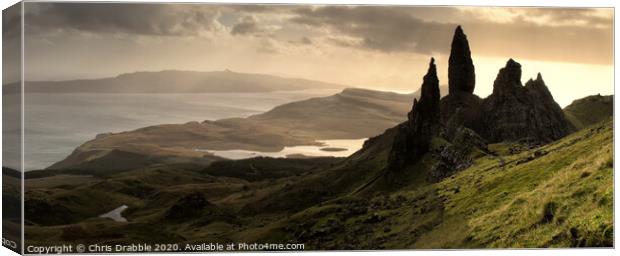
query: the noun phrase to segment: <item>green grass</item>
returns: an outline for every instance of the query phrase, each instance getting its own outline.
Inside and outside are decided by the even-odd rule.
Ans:
[[[579,131],[567,137],[542,147],[530,149],[514,144],[493,144],[488,147],[491,154],[475,151],[470,155],[475,158],[473,165],[438,182],[425,179],[438,160],[431,154],[426,154],[419,163],[398,175],[387,175],[384,170],[390,143],[389,136],[375,140],[367,151],[358,153],[344,161],[319,168],[294,171],[294,175],[280,175],[258,180],[246,180],[235,177],[216,177],[206,173],[163,166],[121,173],[82,184],[64,184],[59,187],[40,186],[26,194],[27,198],[42,198],[53,202],[64,202],[63,206],[80,215],[79,221],[64,225],[43,226],[27,225],[27,239],[34,244],[48,244],[54,241],[93,242],[104,239],[108,242],[165,241],[223,242],[228,241],[261,242],[303,242],[307,249],[399,249],[426,248],[489,248],[590,247],[613,247],[613,121],[607,120]],[[210,203],[206,210],[219,214],[223,218],[213,218],[205,212],[197,218],[169,221],[165,219],[167,211],[184,197],[195,192],[201,192]],[[131,207],[124,213],[130,223],[117,223],[95,217],[109,207],[114,208],[124,203]],[[446,144],[444,140],[434,140],[433,149]]]
[[[344,198],[328,201],[302,211],[267,227],[261,227],[259,236],[250,229],[243,231],[258,240],[270,238],[272,234],[287,234],[286,239],[304,242],[308,248],[318,249],[445,248],[488,248],[595,247],[608,247],[613,245],[613,163],[612,144],[613,140],[612,121],[607,121],[574,134],[554,143],[538,148],[512,153],[508,149],[514,145],[493,145],[489,148],[500,156],[479,156],[473,166],[437,183],[424,183],[417,179],[404,179],[411,185],[389,190],[386,184],[376,186],[370,198],[361,194],[368,201],[356,215],[349,212],[355,206]],[[374,215],[382,217],[370,222]],[[502,166],[498,157],[505,159]]]
[[[462,246],[506,247],[526,247],[611,246],[613,230],[612,218],[613,172],[613,160],[612,145],[613,139],[612,122],[608,122],[585,130],[550,145],[511,156],[504,156],[509,164],[502,169],[491,159],[480,159],[478,164],[438,184],[441,193],[445,198],[445,221],[462,219],[461,224],[467,227],[468,232],[463,232]],[[548,154],[524,163],[519,162],[537,150],[548,152]],[[453,232],[448,229],[428,235],[438,239]],[[552,219],[545,220],[545,212],[550,212]],[[449,191],[454,187],[459,187],[459,194]],[[450,246],[439,243],[441,247]]]
[[[571,104],[564,108],[565,117],[578,129],[582,129],[590,125],[595,124],[613,116],[613,95],[605,96],[597,95],[594,95],[573,101]]]

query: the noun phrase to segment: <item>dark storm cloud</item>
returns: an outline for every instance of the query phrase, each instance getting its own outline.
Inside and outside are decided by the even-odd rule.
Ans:
[[[267,13],[274,12],[274,10],[273,5],[269,5],[265,4],[266,5],[256,4],[237,4],[235,5],[230,5],[229,4],[228,9],[238,11],[252,13]]]
[[[612,63],[613,47],[612,18],[598,15],[593,9],[547,8],[472,8],[385,6],[320,6],[298,5],[233,5],[184,4],[73,3],[27,3],[26,27],[28,33],[44,33],[69,31],[134,35],[167,36],[194,36],[206,32],[223,29],[237,36],[269,37],[283,42],[296,41],[303,36],[307,37],[298,42],[309,44],[317,38],[322,38],[333,46],[344,47],[387,53],[418,53],[423,54],[448,53],[453,30],[458,23],[463,26],[477,55],[481,55],[606,64]],[[485,11],[499,11],[511,12],[511,21],[498,21],[485,15]],[[277,42],[269,41],[264,48],[272,49]]]
[[[591,9],[569,9],[532,8],[530,9],[520,9],[511,22],[500,23],[488,20],[479,13],[463,11],[457,22],[463,26],[470,39],[470,43],[477,44],[483,52],[476,52],[482,55],[503,56],[547,60],[611,64],[613,48],[612,42],[611,19],[594,15]],[[437,18],[446,22],[436,22],[419,19],[415,14],[426,8],[359,6],[325,6],[321,7],[305,7],[297,9],[291,21],[300,24],[318,28],[326,28],[332,31],[328,41],[342,47],[353,47],[384,52],[412,52],[424,54],[449,52],[449,46],[453,30],[457,25],[449,16]],[[455,8],[428,8],[435,13],[454,13]],[[539,24],[531,21],[526,18],[546,18],[550,24]],[[350,40],[343,40],[335,35],[345,35],[355,39],[356,44]]]
[[[443,23],[427,22],[413,16],[407,12],[407,8],[397,7],[389,7],[363,6],[357,7],[325,6],[327,7],[313,8],[309,7],[296,10],[297,16],[291,19],[295,23],[318,27],[328,27],[340,33],[361,39],[358,46],[365,48],[387,52],[412,51],[422,53],[430,53],[436,51],[445,51],[443,45],[438,45],[437,42],[444,42],[450,38],[451,31],[455,25]]]
[[[21,79],[21,51],[22,47],[21,34],[21,5],[16,4],[2,11],[2,53],[2,61],[4,64],[2,67],[2,83],[5,84],[16,82]]]
[[[543,17],[548,19],[552,23],[559,23],[559,24],[575,22],[580,22],[584,25],[595,26],[602,26],[609,27],[614,21],[609,17],[603,17],[596,15],[595,10],[594,9],[576,8],[535,8],[517,9],[513,8],[512,10],[519,13],[519,19],[525,19],[528,17]]]
[[[123,33],[139,35],[195,35],[202,31],[211,31],[217,28],[214,22],[215,11],[202,8],[194,8],[190,5],[107,3],[34,3],[27,5],[29,12],[26,18],[26,23],[29,32],[43,32],[57,30],[72,30],[97,33]]]
[[[2,35],[5,40],[12,40],[20,36],[21,36],[21,15],[20,17],[21,9],[21,5],[16,4],[2,11],[2,26],[3,28]]]
[[[234,25],[231,30],[231,34],[236,35],[245,35],[258,33],[262,31],[257,24],[257,23],[256,19],[252,16],[246,16],[242,18],[240,22]]]

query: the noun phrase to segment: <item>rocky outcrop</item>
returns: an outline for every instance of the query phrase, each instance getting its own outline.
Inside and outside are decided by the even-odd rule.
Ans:
[[[553,98],[540,75],[534,80],[529,80],[524,87],[521,82],[521,65],[510,59],[500,71],[494,83],[493,92],[490,96],[483,100],[482,109],[482,129],[477,131],[489,142],[514,141],[519,141],[537,144],[547,143],[563,137],[570,133],[573,129],[564,116],[562,110]]]
[[[533,104],[534,111],[536,119],[532,123],[538,132],[538,138],[544,139],[540,142],[549,142],[563,137],[576,130],[574,127],[566,118],[563,111],[559,105],[554,99],[543,79],[541,74],[538,72],[536,80],[530,79],[525,83],[525,87],[532,101],[539,104]]]
[[[407,121],[399,125],[388,159],[388,169],[395,171],[403,170],[402,168],[418,160],[424,154],[428,151],[433,137],[439,129],[439,102],[440,98],[439,83],[437,76],[436,68],[433,57],[431,59],[428,71],[423,80],[421,96],[419,101],[415,100],[411,111],[409,112]]]
[[[473,93],[475,86],[475,71],[467,38],[462,29],[459,25],[454,33],[449,60],[448,76],[449,80],[449,90],[450,94],[460,92]]]
[[[427,180],[432,182],[436,182],[457,172],[465,169],[469,167],[473,164],[473,160],[472,153],[476,151],[487,153],[489,153],[486,142],[475,132],[463,126],[459,126],[453,133],[453,137],[450,139],[451,143],[443,145],[433,151],[433,156],[437,159],[437,163],[430,171]]]
[[[525,141],[537,144],[546,143],[560,138],[570,133],[573,129],[572,125],[566,120],[559,105],[553,99],[540,74],[535,80],[530,79],[524,87],[521,82],[521,65],[513,60],[509,60],[505,67],[501,69],[494,83],[493,94],[484,100],[473,94],[475,86],[475,73],[468,40],[461,27],[457,26],[454,34],[449,62],[449,95],[440,100],[441,122],[444,127],[444,137],[451,141],[460,127],[466,127],[476,132],[489,142],[512,141]]]
[[[441,122],[446,129],[448,138],[453,136],[452,132],[462,126],[466,127],[475,131],[479,131],[483,129],[482,125],[480,121],[481,115],[482,99],[476,95],[470,93],[460,92],[452,93],[441,99],[440,105],[441,113]]]
[[[458,26],[455,31],[452,43],[448,69],[449,85],[449,95],[441,99],[441,121],[451,132],[462,126],[475,130],[480,130],[481,128],[479,120],[482,101],[479,97],[473,94],[475,87],[475,71],[467,38],[460,26]],[[453,137],[453,134],[448,135]]]
[[[407,121],[397,126],[388,160],[389,170],[401,170],[413,163],[430,150],[431,141],[436,134],[450,142],[452,146],[442,148],[436,152],[441,164],[430,174],[436,181],[468,166],[472,163],[469,157],[470,150],[477,148],[483,151],[486,144],[505,141],[520,142],[530,145],[537,145],[547,143],[562,138],[574,130],[573,126],[567,121],[562,110],[556,102],[539,74],[536,79],[530,79],[525,86],[521,83],[521,65],[510,59],[500,71],[494,83],[493,92],[489,97],[482,99],[473,94],[475,87],[475,73],[468,40],[460,26],[455,30],[449,62],[449,95],[439,100],[438,82],[434,60],[431,60],[428,72],[425,76],[420,101],[414,101],[413,109],[409,112]]]

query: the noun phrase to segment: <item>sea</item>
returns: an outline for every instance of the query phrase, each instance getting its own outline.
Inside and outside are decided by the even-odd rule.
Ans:
[[[339,90],[326,89],[318,90],[282,91],[260,93],[211,93],[189,94],[116,94],[94,93],[30,93],[25,96],[25,136],[24,140],[25,162],[25,171],[43,169],[68,156],[76,147],[102,133],[129,131],[148,126],[163,124],[172,124],[237,117],[244,117],[265,112],[281,104],[317,97],[329,96],[339,92]],[[333,156],[341,156],[357,150],[346,146],[347,151],[332,151]],[[321,151],[321,155],[331,154],[327,151]],[[355,147],[360,143],[347,143]]]

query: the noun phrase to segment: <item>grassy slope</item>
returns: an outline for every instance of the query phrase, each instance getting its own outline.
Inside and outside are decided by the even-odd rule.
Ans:
[[[210,176],[204,173],[161,166],[100,177],[87,184],[81,181],[73,185],[61,184],[45,187],[38,185],[26,194],[27,198],[46,198],[67,208],[79,222],[50,226],[27,225],[27,237],[32,244],[43,244],[59,241],[74,243],[94,242],[103,239],[108,243],[149,241],[154,242],[209,242],[242,241],[272,242],[293,241],[305,243],[307,249],[363,249],[523,247],[610,246],[612,242],[613,184],[612,121],[608,120],[580,131],[554,143],[538,148],[510,154],[514,145],[495,144],[489,148],[500,156],[478,155],[473,166],[437,183],[428,182],[423,177],[436,160],[429,155],[401,177],[381,176],[391,136],[380,137],[368,143],[367,150],[359,152],[342,163],[319,167],[286,177],[263,179],[253,182],[241,179]],[[165,219],[165,214],[185,196],[200,191],[211,204],[203,210],[210,214],[178,220]],[[131,222],[117,223],[95,217],[122,204],[130,205],[124,214]]]
[[[371,198],[347,196],[311,207],[270,226],[242,232],[237,239],[271,240],[292,239],[307,243],[310,248],[321,249],[433,248],[530,247],[612,246],[613,236],[613,161],[612,144],[613,138],[612,123],[610,120],[579,132],[550,145],[512,155],[506,153],[508,145],[493,145],[496,152],[503,152],[504,166],[502,167],[497,157],[489,156],[478,158],[473,166],[438,183],[426,185],[417,181],[407,188]]]
[[[613,95],[605,96],[597,95],[594,95],[573,101],[571,104],[564,108],[564,112],[566,117],[576,128],[581,129],[585,127],[599,122],[613,115]]]
[[[439,227],[417,243],[421,246],[446,247],[454,245],[496,247],[611,246],[613,238],[613,128],[611,120],[601,124],[585,130],[552,144],[513,156],[506,156],[506,166],[502,169],[494,159],[481,159],[477,165],[460,173],[453,178],[445,180],[437,185],[439,193],[446,198],[444,205],[444,223],[458,223],[466,232],[454,232],[454,227]],[[533,157],[536,151],[548,153],[538,158]],[[439,238],[449,237],[453,233],[451,241]],[[454,187],[459,187],[459,193],[454,193]],[[454,234],[468,234],[461,237]]]

